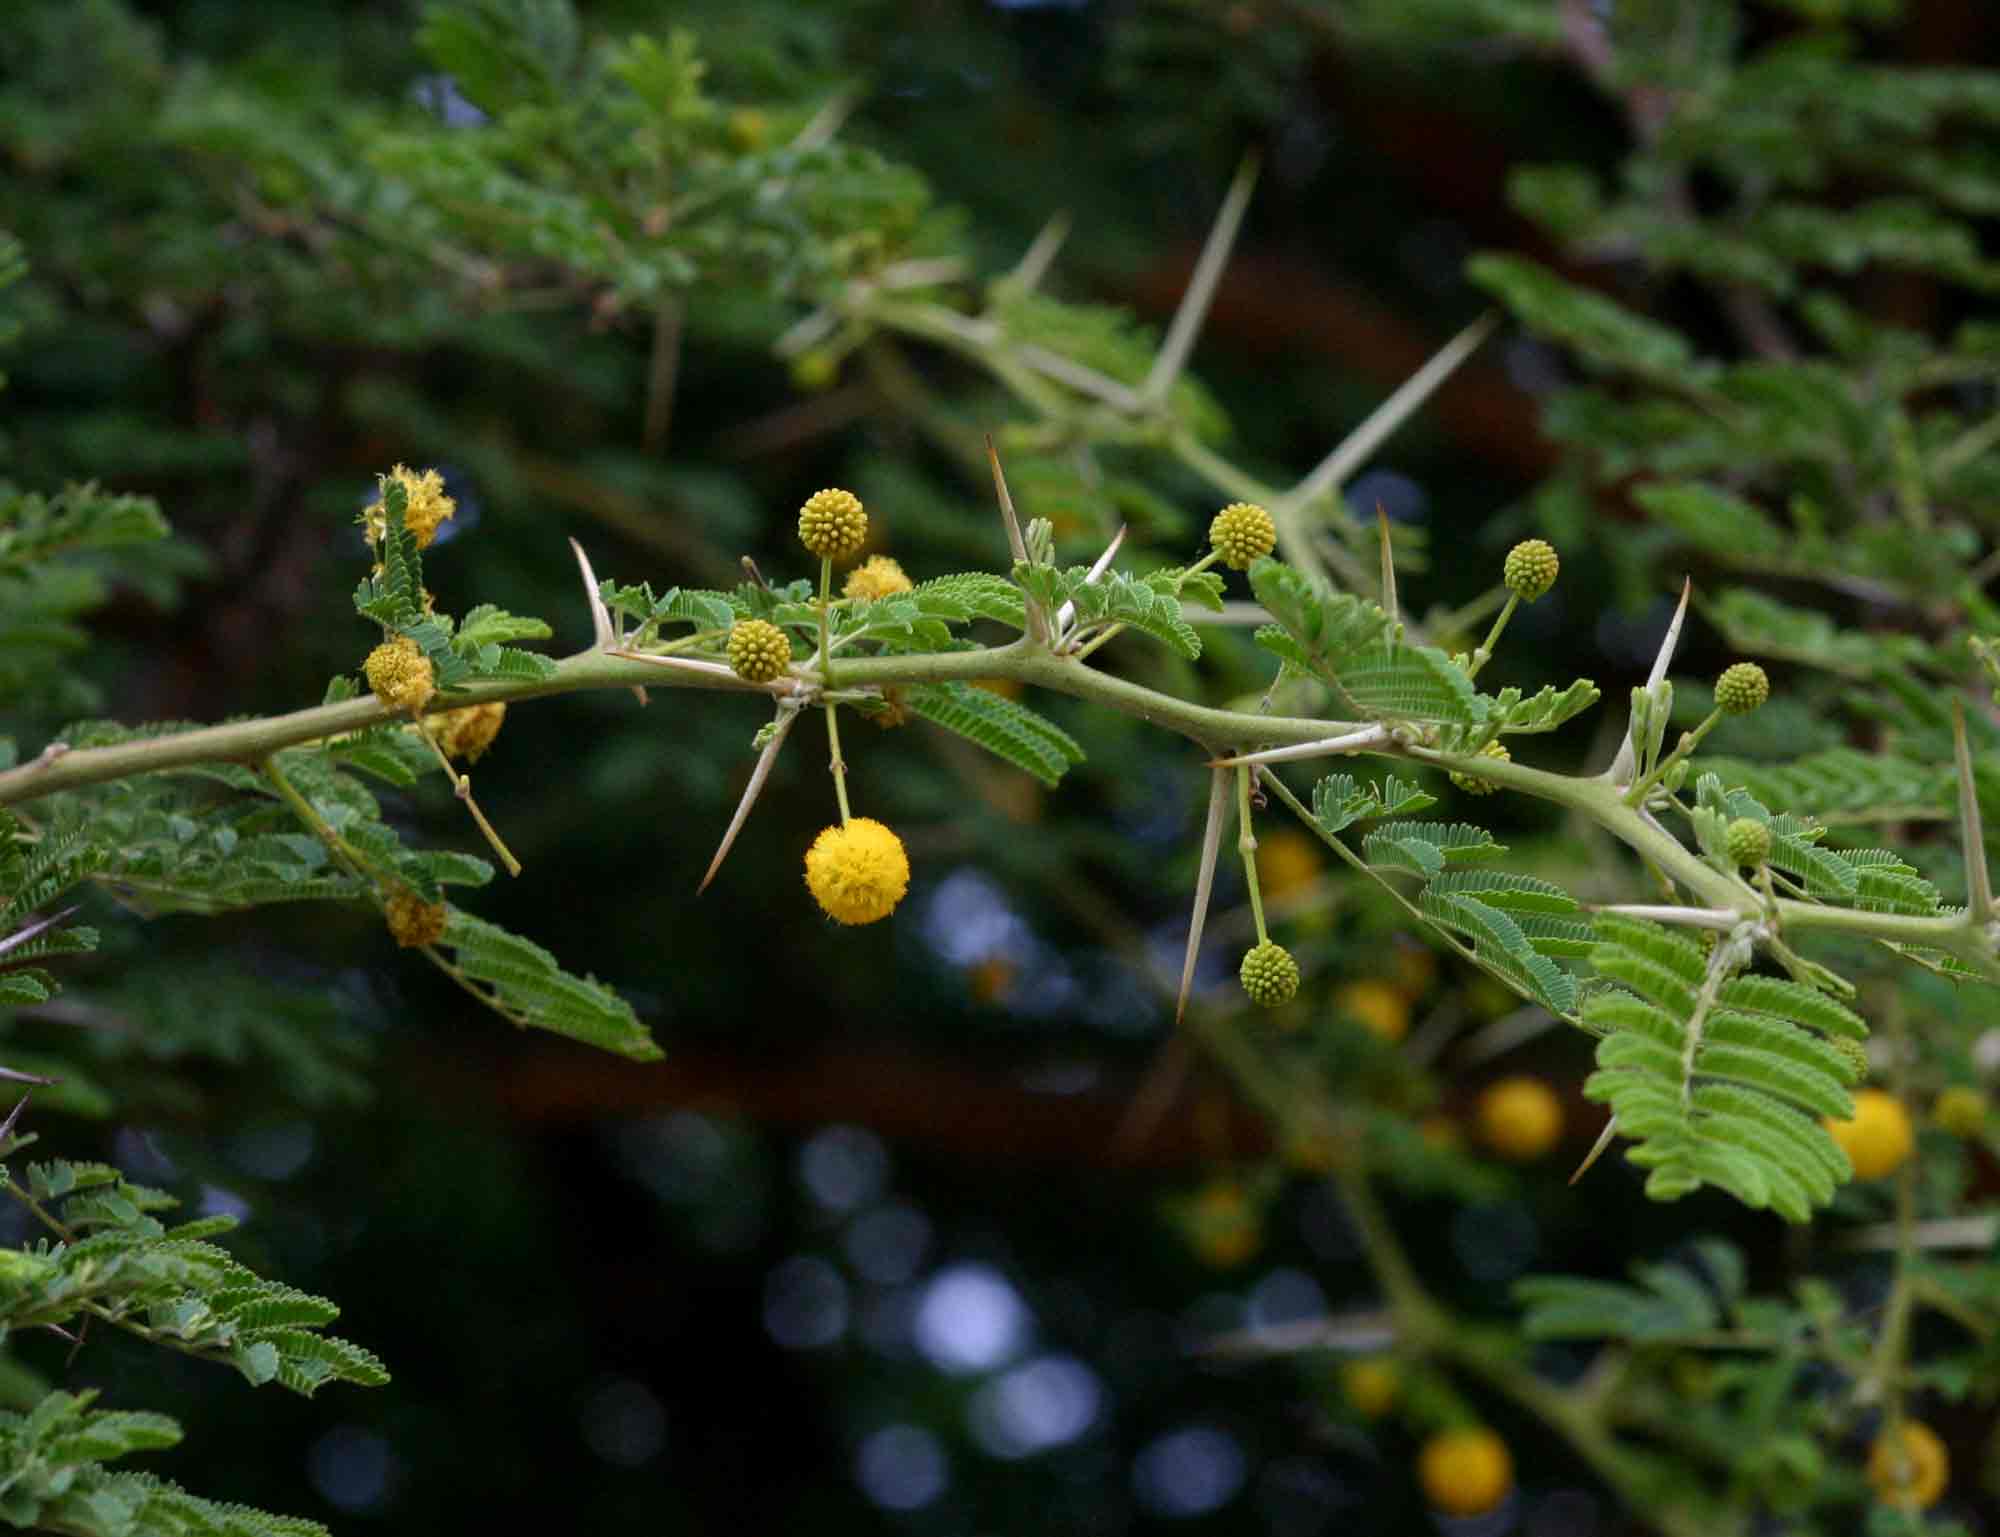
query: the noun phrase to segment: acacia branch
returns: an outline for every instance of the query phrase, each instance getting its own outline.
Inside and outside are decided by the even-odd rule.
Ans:
[[[940,653],[843,658],[840,670],[843,689],[1009,680],[1066,694],[1137,718],[1184,736],[1213,755],[1237,745],[1299,746],[1338,739],[1347,750],[1469,774],[1585,815],[1711,909],[1745,920],[1766,917],[1759,894],[1691,851],[1601,777],[1569,776],[1482,755],[1456,754],[1390,740],[1364,746],[1369,726],[1338,720],[1274,716],[1209,707],[1112,675],[1023,640],[999,647]],[[51,751],[0,775],[0,806],[18,805],[56,793],[142,774],[228,761],[253,766],[282,748],[333,738],[401,718],[370,696],[275,716],[204,727],[99,747]],[[475,682],[437,701],[440,708],[632,687],[691,688],[779,697],[794,696],[812,683],[791,674],[759,686],[725,673],[659,667],[640,655],[613,655],[594,649],[560,660],[548,679]],[[1984,928],[1960,913],[1932,917],[1869,911],[1779,897],[1770,906],[1777,931],[1825,931],[1945,951],[1987,976],[2000,980],[2000,966]]]

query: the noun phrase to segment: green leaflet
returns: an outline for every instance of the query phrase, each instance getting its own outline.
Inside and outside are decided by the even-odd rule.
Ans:
[[[1476,284],[1498,297],[1532,330],[1551,337],[1574,349],[1593,368],[1679,378],[1699,378],[1713,371],[1713,365],[1697,360],[1680,334],[1633,313],[1600,294],[1565,281],[1537,263],[1510,256],[1482,252],[1468,264],[1468,274]]]
[[[1509,913],[1474,896],[1439,889],[1435,881],[1420,894],[1419,906],[1432,921],[1469,939],[1481,958],[1513,980],[1523,992],[1558,1015],[1570,1015],[1577,1005],[1576,979],[1539,951]]]
[[[1390,644],[1351,653],[1341,660],[1334,682],[1337,694],[1365,718],[1407,720],[1462,726],[1477,725],[1486,719],[1487,703],[1476,691],[1462,669],[1438,648]]]
[[[462,651],[474,651],[489,645],[501,645],[517,639],[547,639],[553,634],[550,626],[543,620],[511,614],[491,604],[480,604],[467,612],[457,627],[453,645]]]
[[[387,633],[413,639],[431,662],[437,689],[448,690],[482,677],[536,682],[555,675],[553,660],[503,644],[510,639],[547,637],[551,632],[545,621],[513,615],[490,604],[477,605],[455,629],[451,617],[436,612],[428,604],[419,549],[404,520],[408,493],[400,480],[392,477],[382,481],[383,532],[377,550],[381,568],[360,584],[353,599],[358,613],[381,624]]]
[[[52,497],[0,487],[0,569],[14,571],[74,551],[105,549],[166,539],[171,531],[152,498],[105,493],[94,483],[71,484]]]
[[[1383,816],[1405,816],[1436,804],[1436,798],[1391,774],[1379,785],[1342,772],[1320,779],[1312,790],[1312,807],[1315,820],[1327,834],[1337,833],[1356,822]]]
[[[1654,1199],[1673,1200],[1706,1184],[1722,1187],[1750,1206],[1769,1207],[1790,1221],[1806,1221],[1850,1174],[1845,1157],[1820,1124],[1820,1117],[1848,1118],[1854,1113],[1847,1091],[1857,1072],[1825,1036],[1859,1037],[1866,1027],[1845,1005],[1788,980],[1740,974],[1715,984],[1712,1006],[1701,1002],[1711,962],[1693,942],[1656,924],[1628,917],[1601,914],[1595,924],[1600,942],[1589,957],[1599,973],[1630,989],[1599,991],[1584,1000],[1584,1025],[1600,1035],[1596,1071],[1585,1085],[1586,1096],[1611,1106],[1631,1162],[1651,1169],[1646,1190]]]
[[[1562,1016],[1574,1016],[1578,998],[1576,979],[1549,957],[1577,950],[1580,938],[1571,930],[1576,921],[1565,917],[1578,905],[1555,885],[1535,878],[1468,867],[1506,854],[1483,827],[1459,823],[1400,821],[1386,824],[1363,837],[1363,854],[1369,865],[1417,875],[1427,882],[1416,903],[1427,920],[1469,942],[1478,958],[1509,981],[1519,992]]]
[[[219,912],[283,901],[346,900],[364,895],[364,884],[332,860],[323,841],[304,829],[267,780],[246,773],[229,781],[232,789],[251,791],[219,802],[201,775],[160,773],[88,788],[57,798],[94,846],[108,853],[95,877],[139,911]],[[437,901],[446,885],[483,885],[493,873],[485,861],[454,852],[410,850],[384,820],[373,792],[345,766],[340,743],[283,750],[276,761],[293,786],[349,844],[414,888],[426,901]],[[357,751],[389,773],[436,766],[428,751],[418,758],[378,735],[364,739]]]
[[[160,1191],[131,1183],[108,1164],[56,1161],[28,1166],[26,1188],[60,1221],[69,1236],[62,1243],[0,1253],[0,1321],[9,1330],[64,1326],[87,1308],[97,1317],[142,1326],[192,1355],[235,1364],[255,1386],[273,1380],[304,1394],[334,1380],[375,1387],[389,1381],[380,1361],[356,1344],[317,1332],[340,1315],[330,1301],[263,1279],[206,1239],[234,1227],[234,1218],[213,1217],[169,1228],[158,1217],[178,1203]]]
[[[1199,636],[1183,617],[1182,604],[1171,582],[1134,578],[1108,569],[1091,582],[1089,567],[1075,566],[1065,569],[1024,561],[1013,566],[1013,581],[1039,601],[1045,612],[1053,615],[1065,604],[1073,605],[1079,629],[1117,624],[1149,634],[1189,661],[1199,657],[1203,647]]]
[[[1430,879],[1442,871],[1447,861],[1462,863],[1504,857],[1507,846],[1497,844],[1486,830],[1471,824],[1434,822],[1400,821],[1389,823],[1368,834],[1363,841],[1364,856],[1369,863],[1401,869]]]
[[[1501,734],[1541,733],[1554,730],[1593,705],[1601,695],[1597,687],[1591,680],[1577,679],[1565,689],[1559,691],[1548,685],[1534,695],[1523,699],[1518,689],[1507,688],[1494,698],[1489,715],[1501,719]]]
[[[1003,577],[986,573],[968,573],[940,578],[917,585],[910,594],[924,614],[952,622],[963,622],[978,618],[991,619],[1017,630],[1025,628],[1025,611],[1021,589]]]
[[[441,945],[452,951],[454,964],[465,977],[486,986],[489,1005],[517,1024],[546,1030],[640,1061],[657,1060],[664,1055],[626,1001],[600,982],[565,972],[546,949],[452,906]]]
[[[1083,749],[1065,732],[1035,712],[993,692],[956,682],[912,687],[902,692],[902,701],[912,713],[969,739],[1053,788],[1069,768],[1084,759]]]
[[[1281,562],[1267,557],[1254,562],[1248,574],[1254,595],[1278,624],[1277,635],[1260,629],[1256,638],[1294,665],[1333,684],[1344,657],[1387,640],[1395,627],[1379,605],[1350,594],[1324,592],[1299,572]]]
[[[1705,830],[1711,835],[1718,824],[1744,816],[1764,823],[1773,839],[1768,863],[1799,878],[1812,895],[1825,899],[1850,900],[1858,893],[1859,879],[1855,867],[1837,853],[1817,847],[1826,830],[1821,826],[1789,813],[1774,815],[1760,803],[1741,790],[1723,791],[1720,779],[1713,773],[1702,773],[1697,782],[1697,807],[1713,816]],[[1704,851],[1715,853],[1704,838]]]
[[[1524,1308],[1523,1329],[1529,1339],[1616,1339],[1639,1343],[1666,1343],[1714,1331],[1742,1297],[1747,1269],[1739,1249],[1723,1240],[1705,1237],[1693,1245],[1701,1270],[1679,1263],[1632,1266],[1635,1285],[1564,1275],[1531,1276],[1515,1284],[1512,1296]]]
[[[179,1423],[161,1414],[93,1409],[96,1392],[46,1394],[29,1412],[0,1414],[0,1518],[17,1528],[30,1526],[90,1537],[330,1537],[320,1523],[202,1499],[169,1482],[146,1475],[110,1470],[102,1465],[136,1452],[167,1449],[183,1439]]]
[[[1401,644],[1398,630],[1380,606],[1349,594],[1325,592],[1284,563],[1267,558],[1254,563],[1249,574],[1254,594],[1277,622],[1277,629],[1259,628],[1255,638],[1287,662],[1329,684],[1344,707],[1359,717],[1473,726],[1488,719],[1488,701],[1478,694],[1464,672],[1437,648]]]
[[[1935,666],[1940,663],[1932,648],[1913,636],[1842,630],[1820,612],[1793,606],[1747,588],[1729,588],[1701,606],[1736,651],[1798,662],[1851,678],[1866,679],[1912,666]]]
[[[361,581],[354,596],[356,610],[393,634],[415,627],[425,615],[421,561],[415,539],[406,526],[407,491],[399,479],[390,476],[382,482],[383,534],[377,551],[382,569]]]
[[[599,596],[610,612],[632,619],[640,628],[627,639],[632,645],[642,645],[654,637],[660,629],[669,624],[689,624],[699,631],[727,631],[739,614],[728,593],[674,587],[656,599],[649,584],[621,586],[605,579],[598,584]]]
[[[1753,504],[1733,494],[1699,482],[1677,481],[1640,486],[1633,491],[1633,499],[1661,522],[1707,553],[1736,565],[1776,559],[1789,553],[1790,537]]]
[[[1953,775],[1948,765],[1839,747],[1805,755],[1784,763],[1762,763],[1703,754],[1699,760],[1703,770],[1715,773],[1725,785],[1741,788],[1761,803],[1811,815],[1828,823],[1892,821],[1947,814],[1954,801]]]

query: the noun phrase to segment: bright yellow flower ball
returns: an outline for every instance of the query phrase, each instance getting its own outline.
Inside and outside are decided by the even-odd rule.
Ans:
[[[1920,1421],[1903,1420],[1893,1432],[1886,1432],[1873,1443],[1867,1466],[1867,1477],[1880,1503],[1913,1511],[1929,1508],[1942,1496],[1949,1482],[1949,1457],[1946,1447],[1936,1433]]]
[[[1341,1387],[1348,1400],[1363,1418],[1379,1419],[1394,1407],[1400,1395],[1400,1376],[1393,1361],[1379,1357],[1352,1361],[1343,1366],[1340,1373]]]
[[[1879,1089],[1861,1089],[1852,1094],[1856,1115],[1848,1121],[1825,1120],[1823,1124],[1836,1143],[1847,1153],[1857,1179],[1879,1179],[1896,1172],[1914,1151],[1915,1139],[1910,1117],[1898,1097]]]
[[[1512,1162],[1527,1162],[1546,1154],[1561,1138],[1565,1121],[1561,1102],[1553,1091],[1540,1079],[1519,1075],[1493,1082],[1479,1097],[1476,1117],[1481,1138],[1493,1153]]]
[[[1407,1032],[1411,1013],[1409,999],[1401,989],[1382,979],[1363,979],[1343,986],[1335,993],[1333,1001],[1337,1010],[1359,1022],[1378,1038],[1391,1043],[1400,1041]]]
[[[911,870],[903,844],[894,832],[879,821],[864,817],[822,830],[805,856],[806,882],[816,901],[829,916],[847,926],[873,923],[889,915],[907,893]]]
[[[1419,1455],[1419,1479],[1430,1505],[1448,1515],[1460,1517],[1478,1516],[1499,1507],[1513,1487],[1513,1466],[1505,1441],[1486,1428],[1464,1428],[1436,1434],[1425,1442]]]

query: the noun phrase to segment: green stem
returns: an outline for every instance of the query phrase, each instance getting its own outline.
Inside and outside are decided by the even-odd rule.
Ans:
[[[1174,731],[1213,752],[1228,744],[1303,745],[1359,729],[1351,722],[1265,715],[1197,705],[1018,641],[1008,646],[961,651],[842,659],[842,688],[860,689],[954,681],[1012,680],[1076,697]],[[48,795],[137,775],[218,762],[258,764],[285,747],[342,736],[400,718],[371,695],[283,715],[136,739],[104,747],[66,750],[58,743],[34,760],[0,774],[0,806],[18,805]],[[1761,917],[1761,898],[1740,881],[1710,866],[1638,809],[1624,804],[1618,789],[1601,777],[1570,777],[1510,761],[1443,752],[1422,745],[1387,742],[1375,754],[1462,772],[1570,809],[1597,823],[1701,901],[1717,910]],[[718,668],[680,669],[592,650],[562,659],[548,679],[481,681],[453,691],[443,707],[553,696],[596,689],[687,688],[786,697],[804,686],[796,677],[753,686]],[[1840,933],[1944,951],[1989,976],[2000,973],[1983,931],[1960,915],[1926,916],[1866,911],[1779,897],[1775,917],[1783,931]]]
[[[1519,605],[1519,595],[1510,591],[1507,600],[1485,638],[1471,656],[1467,670],[1468,676],[1475,678],[1491,656],[1509,621]]]
[[[322,841],[337,860],[348,868],[349,872],[372,887],[380,883],[381,877],[362,852],[350,843],[318,813],[316,809],[279,768],[274,754],[262,762],[259,767],[278,795],[306,827]]]
[[[830,765],[842,827],[852,820],[845,781],[845,766],[837,727],[837,706],[829,700],[824,707],[829,741]]]
[[[1913,1155],[1905,1160],[1897,1175],[1895,1216],[1896,1244],[1893,1278],[1870,1366],[1869,1388],[1881,1397],[1888,1422],[1893,1425],[1901,1419],[1904,1376],[1915,1293],[1917,1195],[1921,1161]],[[1884,1010],[1893,1057],[1890,1088],[1899,1103],[1908,1106],[1910,1045],[1907,1023],[1898,993],[1891,988]]]
[[[1237,769],[1237,791],[1239,824],[1238,851],[1243,863],[1258,944],[1268,943],[1268,936],[1262,902],[1255,855],[1257,844],[1251,819],[1250,770],[1248,765],[1239,765]]]
[[[1646,795],[1676,764],[1690,755],[1723,715],[1719,708],[1712,711],[1696,728],[1683,734],[1672,751],[1641,778],[1637,778],[1625,796],[1626,804],[1635,807],[1643,806]]]
[[[820,683],[823,691],[831,691],[833,686],[829,642],[830,612],[831,605],[830,592],[832,561],[829,556],[822,559],[819,600],[819,623],[818,627]]]

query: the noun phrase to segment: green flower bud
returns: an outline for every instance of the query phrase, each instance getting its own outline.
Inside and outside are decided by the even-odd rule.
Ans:
[[[1933,1106],[1933,1118],[1937,1125],[1955,1137],[1966,1139],[1977,1137],[1983,1132],[1989,1109],[1988,1097],[1977,1089],[1963,1086],[1951,1086],[1940,1092]]]
[[[1758,663],[1740,662],[1729,666],[1719,677],[1715,689],[1716,705],[1727,714],[1740,715],[1749,713],[1760,707],[1769,698],[1770,688],[1768,677]]]
[[[1533,602],[1550,590],[1556,582],[1559,571],[1559,559],[1554,547],[1542,539],[1531,539],[1516,544],[1506,556],[1503,569],[1503,580],[1507,588],[1525,602]]]
[[[737,622],[728,633],[727,658],[732,671],[748,682],[761,684],[772,681],[785,671],[791,660],[790,642],[784,632],[765,620],[750,619]]]
[[[1750,817],[1740,817],[1728,823],[1725,833],[1726,850],[1732,865],[1757,867],[1763,865],[1770,853],[1772,842],[1769,828],[1762,822]]]
[[[1283,1004],[1295,997],[1300,981],[1300,972],[1294,957],[1283,947],[1267,940],[1253,947],[1244,957],[1239,974],[1244,991],[1253,1002],[1268,1008]]]
[[[1865,1042],[1847,1037],[1831,1037],[1827,1043],[1853,1068],[1855,1082],[1862,1082],[1869,1076],[1871,1065]]]
[[[1276,545],[1276,525],[1268,511],[1255,503],[1239,502],[1230,504],[1217,513],[1211,523],[1209,535],[1211,545],[1231,569],[1246,570],[1257,559],[1270,554]]]

